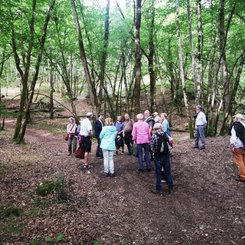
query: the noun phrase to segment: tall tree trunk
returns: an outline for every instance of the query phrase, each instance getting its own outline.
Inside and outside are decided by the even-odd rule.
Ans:
[[[22,143],[24,140],[24,138],[26,130],[27,125],[29,121],[30,115],[30,110],[34,94],[35,90],[36,83],[38,78],[40,65],[41,63],[44,49],[45,41],[46,39],[48,26],[55,3],[56,0],[52,0],[44,22],[43,29],[42,28],[43,32],[40,42],[40,48],[36,63],[35,67],[35,71],[31,84],[30,96],[29,96],[25,114],[25,119],[22,126],[21,131],[17,139],[17,143]]]
[[[36,0],[32,0],[32,14],[29,26],[30,36],[28,46],[27,54],[25,55],[26,59],[26,61],[24,64],[24,72],[21,67],[21,62],[18,54],[16,40],[15,29],[14,24],[15,23],[11,22],[11,34],[12,48],[13,50],[16,67],[20,75],[21,79],[22,88],[20,102],[20,107],[15,127],[15,131],[14,134],[13,139],[17,140],[19,136],[21,130],[22,122],[24,115],[24,111],[28,95],[28,81],[30,69],[31,61],[31,56],[34,43],[34,28],[35,22],[36,4]],[[12,10],[10,10],[12,16]]]
[[[96,115],[97,113],[98,103],[96,95],[96,92],[95,85],[91,78],[90,71],[88,65],[87,59],[84,47],[83,39],[81,29],[75,2],[75,0],[71,0],[71,4],[73,13],[74,22],[76,26],[78,38],[78,42],[81,60],[83,64],[84,72],[90,95],[90,98],[92,106],[96,109]]]
[[[227,111],[230,97],[229,92],[229,87],[228,74],[226,57],[225,46],[226,33],[225,32],[225,0],[220,0],[219,19],[219,31],[220,47],[221,67],[221,72],[223,84],[223,110],[226,111]]]
[[[50,114],[50,119],[53,119],[54,117],[54,106],[53,95],[55,91],[54,86],[54,81],[53,68],[51,63],[50,66],[50,75],[49,79],[50,83],[50,106],[49,110]]]
[[[202,79],[202,55],[203,43],[203,39],[202,20],[202,7],[201,0],[198,0],[197,5],[197,14],[198,22],[197,26],[198,42],[197,55],[196,70],[196,104],[200,104],[201,91]]]
[[[148,64],[148,68],[150,79],[150,110],[151,112],[155,111],[156,103],[156,82],[154,64],[154,57],[155,51],[154,38],[154,34],[155,16],[155,0],[151,0],[151,22],[149,30],[149,39],[148,43],[149,49]]]
[[[105,79],[105,71],[106,67],[107,51],[109,43],[109,30],[110,6],[110,0],[107,0],[106,12],[105,16],[104,31],[104,42],[103,49],[100,61],[100,72],[99,76],[100,84],[100,88],[99,95],[100,101],[103,101],[103,88],[105,93],[105,89],[106,85],[104,81]],[[100,107],[101,106],[102,103],[100,103]],[[102,108],[99,108],[99,109],[100,110]]]
[[[135,69],[136,71],[135,76],[134,95],[134,113],[136,113],[140,112],[140,105],[141,85],[141,56],[140,37],[141,17],[141,0],[136,0],[136,4],[135,8],[136,13],[135,18],[135,26],[134,24],[135,31],[135,35],[134,33],[135,39],[134,41],[135,45]]]
[[[192,139],[194,136],[192,124],[192,119],[189,113],[188,99],[186,93],[186,88],[184,72],[183,61],[183,54],[181,38],[180,29],[180,25],[179,6],[179,0],[176,0],[176,24],[177,34],[178,46],[179,60],[179,64],[180,76],[181,80],[182,88],[184,103],[186,111],[186,115],[189,120],[189,124],[190,136]]]

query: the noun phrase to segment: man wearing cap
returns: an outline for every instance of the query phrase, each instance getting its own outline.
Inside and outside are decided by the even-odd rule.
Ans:
[[[195,117],[195,127],[196,131],[195,140],[195,144],[193,148],[197,148],[201,149],[199,150],[205,149],[205,130],[207,122],[205,114],[204,114],[202,106],[198,105],[196,107],[196,113],[194,117]],[[202,145],[199,147],[199,138],[201,138]]]
[[[234,156],[234,161],[237,167],[239,172],[239,176],[236,180],[241,182],[245,182],[245,124],[243,123],[244,117],[242,114],[236,114],[233,118],[234,123],[233,124],[230,131],[230,136],[231,134],[230,141],[230,148]]]
[[[81,137],[81,141],[85,152],[84,158],[84,162],[83,163],[85,168],[89,168],[88,167],[89,154],[91,151],[92,140],[91,142],[92,134],[92,126],[91,122],[93,119],[93,114],[92,112],[88,112],[85,119],[81,121],[80,127],[80,131],[79,133]]]

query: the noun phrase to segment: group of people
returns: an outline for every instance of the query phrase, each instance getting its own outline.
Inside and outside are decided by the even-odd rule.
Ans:
[[[104,167],[104,172],[105,176],[115,177],[114,156],[120,153],[124,155],[124,145],[127,145],[127,154],[132,155],[133,149],[137,149],[138,163],[138,170],[141,174],[146,171],[149,172],[152,170],[151,161],[155,160],[156,188],[152,191],[157,194],[162,193],[162,181],[163,173],[168,186],[169,194],[173,189],[173,179],[171,173],[171,165],[170,152],[173,145],[173,141],[171,137],[171,132],[166,113],[160,113],[155,112],[151,115],[148,109],[142,113],[136,115],[136,122],[131,119],[128,113],[124,114],[124,119],[120,114],[115,122],[109,117],[104,119],[102,115],[98,117],[95,123],[95,136],[97,140],[97,144],[96,157],[103,157]],[[85,152],[83,163],[84,168],[88,168],[89,164],[89,153],[91,152],[92,138],[93,135],[92,130],[93,114],[89,111],[84,118],[80,118],[80,124],[76,125],[74,118],[69,118],[69,122],[67,126],[67,133],[69,134],[68,145],[68,151],[70,156],[77,149],[77,141]],[[231,135],[230,146],[234,155],[234,159],[239,171],[239,176],[238,181],[245,182],[245,126],[243,123],[244,117],[240,114],[234,115],[234,123],[230,131]],[[205,130],[207,123],[206,116],[201,106],[197,104],[195,116],[195,143],[193,147],[202,150],[206,149],[205,138]],[[201,138],[201,145],[198,144]]]
[[[124,155],[124,145],[127,145],[127,154],[132,155],[133,151],[133,147],[137,149],[138,163],[138,170],[141,174],[146,171],[149,172],[152,170],[151,163],[155,158],[156,182],[156,189],[154,193],[162,193],[162,170],[164,170],[164,174],[168,187],[169,194],[173,189],[173,181],[171,171],[170,150],[173,143],[171,136],[171,132],[166,113],[159,114],[156,112],[152,115],[147,109],[143,114],[141,113],[136,116],[137,122],[131,119],[128,113],[123,116],[119,115],[115,122],[110,118],[105,118],[105,120],[101,114],[96,120],[94,134],[97,140],[96,157],[103,157],[104,167],[104,172],[105,176],[115,177],[114,156],[120,153]],[[91,152],[92,136],[93,136],[92,129],[93,114],[89,111],[84,118],[80,118],[80,124],[77,126],[73,117],[69,118],[69,122],[67,126],[67,134],[69,134],[68,145],[68,155],[74,153],[77,147],[77,141],[81,147],[82,146],[85,152],[83,163],[84,168],[88,168],[89,164],[89,153]],[[144,161],[146,166],[144,168]]]

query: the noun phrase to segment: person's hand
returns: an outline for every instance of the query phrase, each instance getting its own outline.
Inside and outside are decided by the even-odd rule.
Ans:
[[[234,153],[234,149],[235,149],[233,144],[231,144],[230,147],[231,152]]]

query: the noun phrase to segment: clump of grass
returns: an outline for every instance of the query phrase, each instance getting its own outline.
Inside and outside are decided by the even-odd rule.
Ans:
[[[56,194],[57,199],[59,202],[63,202],[67,201],[68,197],[68,195],[66,189],[66,185],[65,181],[63,177],[60,177],[56,180],[50,181],[46,181],[42,182],[37,186],[36,193],[41,196],[46,196],[52,193]],[[39,204],[40,206],[40,203]]]
[[[18,207],[15,205],[11,205],[7,207],[1,206],[0,209],[0,218],[3,218],[11,216],[20,216],[22,212],[22,209]]]

